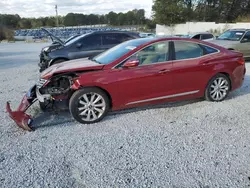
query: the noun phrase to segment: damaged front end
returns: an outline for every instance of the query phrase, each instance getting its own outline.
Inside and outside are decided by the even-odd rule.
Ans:
[[[6,110],[9,114],[9,115],[16,123],[19,127],[25,130],[32,131],[31,125],[32,121],[32,117],[24,112],[37,100],[36,93],[36,85],[29,90],[23,98],[19,106],[16,111],[12,111],[12,110],[8,101],[6,105]]]
[[[73,76],[65,75],[58,75],[48,80],[44,79],[40,79],[38,83],[29,90],[23,98],[19,106],[16,111],[12,111],[9,102],[7,102],[6,107],[7,112],[8,112],[10,117],[14,120],[19,127],[25,130],[32,131],[32,124],[31,126],[32,121],[33,121],[31,116],[25,113],[28,108],[35,102],[38,100],[40,104],[40,107],[45,106],[49,104],[53,105],[55,101],[61,101],[69,98],[69,97],[71,93],[71,87],[73,83]]]

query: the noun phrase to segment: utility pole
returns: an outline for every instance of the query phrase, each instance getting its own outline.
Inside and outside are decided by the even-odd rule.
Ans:
[[[56,27],[58,27],[58,16],[57,5],[55,5],[56,17]]]

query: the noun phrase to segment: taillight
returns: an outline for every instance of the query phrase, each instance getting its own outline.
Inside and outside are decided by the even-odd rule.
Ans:
[[[237,61],[240,65],[244,65],[245,63],[245,61],[243,57],[239,58]]]

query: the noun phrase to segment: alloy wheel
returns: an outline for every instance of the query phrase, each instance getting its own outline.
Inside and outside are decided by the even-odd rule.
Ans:
[[[227,79],[223,77],[219,77],[215,79],[210,86],[210,97],[215,101],[220,101],[224,99],[227,95],[230,88],[229,87],[229,83]]]
[[[86,93],[82,95],[79,99],[78,106],[78,114],[80,118],[84,121],[86,121],[91,122],[96,120],[102,116],[105,111],[106,107],[106,104],[104,99],[100,94],[92,92],[88,93]]]

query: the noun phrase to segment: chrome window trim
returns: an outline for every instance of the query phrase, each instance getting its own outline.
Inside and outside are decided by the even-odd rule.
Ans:
[[[164,96],[153,98],[142,100],[131,102],[127,103],[126,106],[129,105],[135,104],[148,102],[153,101],[165,99],[177,97],[188,95],[195,94],[199,92],[201,90],[194,90],[196,91],[192,91],[181,93],[179,93],[171,95]]]
[[[188,42],[197,44],[209,47],[217,50],[217,52],[204,55],[199,57],[193,58],[184,59],[178,60],[172,60],[164,62],[159,62],[162,63],[166,63],[179,61],[188,60],[197,59],[201,58],[214,54],[216,54],[222,52],[218,49],[210,46],[206,44],[201,43],[196,41],[178,40],[167,40],[163,42],[169,42],[167,43],[177,41]],[[118,66],[125,61],[138,52],[139,52],[149,46],[153,44],[156,44],[161,42],[163,41],[158,41],[160,42],[152,43],[146,46],[142,49],[138,51],[135,52],[128,57],[117,64],[110,69],[116,69],[117,67]],[[154,65],[159,63],[155,63],[154,64],[150,64],[150,65]],[[144,66],[146,65],[140,65],[142,66],[137,66],[139,67]]]

